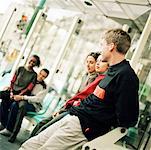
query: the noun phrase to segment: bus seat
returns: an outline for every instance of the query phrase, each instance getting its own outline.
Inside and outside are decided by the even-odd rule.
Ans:
[[[60,96],[55,93],[56,94],[52,94],[52,92],[50,93],[48,93],[44,99],[42,106],[44,106],[41,108],[43,109],[38,112],[27,112],[27,115],[24,117],[33,125],[34,125],[41,121],[41,120],[50,116],[54,111],[54,110],[56,107],[58,103],[59,99],[58,97]]]
[[[114,129],[104,135],[94,139],[94,140],[91,141],[86,143],[86,144],[83,145],[82,150],[106,150],[104,149],[108,150],[110,149],[115,150],[113,149],[118,150],[125,150],[127,149],[120,146],[114,144],[128,133],[128,130],[124,128],[120,127],[118,127]]]
[[[139,93],[139,99],[140,101],[142,97],[146,97],[146,99],[148,95],[149,95],[151,87],[149,85],[145,84],[144,84],[141,89]]]

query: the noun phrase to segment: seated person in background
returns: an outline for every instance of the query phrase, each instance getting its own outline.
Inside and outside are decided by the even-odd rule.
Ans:
[[[82,81],[80,87],[78,91],[82,91],[85,87],[95,80],[95,79],[98,75],[98,74],[95,69],[96,62],[98,57],[100,54],[101,53],[95,52],[91,52],[87,55],[85,65],[86,65],[86,69],[87,73],[82,77]]]
[[[15,73],[12,80],[11,79],[11,83],[10,87],[5,88],[5,90],[4,91],[0,91],[0,99],[2,99],[2,101],[0,107],[0,130],[3,130],[7,125],[9,121],[10,115],[11,115],[10,111],[9,111],[11,107],[13,102],[14,102],[14,98],[13,100],[14,95],[30,95],[30,94],[36,83],[37,75],[33,68],[36,66],[38,66],[39,68],[40,63],[40,59],[37,55],[33,55],[30,59],[27,66],[24,67],[24,66],[19,67]],[[14,120],[17,118],[15,117],[13,120]]]
[[[129,35],[124,31],[120,29],[113,29],[109,30],[105,33],[102,45],[102,61],[107,61],[110,66],[104,79],[101,80],[99,84],[95,89],[93,93],[88,96],[83,100],[81,102],[79,106],[73,106],[68,109],[69,114],[64,117],[60,120],[53,124],[36,136],[33,137],[28,140],[21,146],[20,150],[35,150],[39,149],[44,150],[48,149],[53,150],[74,150],[79,149],[88,141],[92,140],[97,137],[106,133],[113,127],[124,127],[126,128],[134,126],[137,122],[139,113],[139,105],[138,98],[139,82],[138,78],[134,71],[131,67],[128,61],[125,60],[125,55],[128,50],[130,46],[131,40]]]
[[[96,87],[99,83],[105,76],[107,70],[109,66],[110,65],[106,62],[102,62],[102,56],[100,55],[97,59],[95,67],[95,69],[98,75],[94,81],[87,86],[84,90],[77,94],[73,97],[67,101],[64,107],[65,108],[67,109],[68,108],[74,105],[75,106],[77,106],[79,102],[80,105],[81,100],[85,99],[89,94],[93,93]]]
[[[14,101],[12,104],[10,111],[11,115],[9,117],[9,121],[7,124],[7,125],[4,130],[1,131],[0,134],[2,134],[7,136],[11,135],[9,141],[10,142],[14,142],[19,131],[21,127],[22,121],[24,117],[28,111],[39,112],[42,107],[42,103],[44,98],[48,91],[45,84],[44,79],[49,75],[49,71],[46,69],[42,69],[37,76],[37,79],[35,87],[34,87],[30,96],[26,95],[14,95],[14,98],[13,96]],[[16,120],[13,118],[16,117]],[[9,132],[12,131],[14,132]]]
[[[87,97],[89,94],[93,93],[96,87],[99,83],[105,76],[105,72],[106,72],[109,66],[107,62],[102,62],[101,59],[101,54],[97,59],[96,66],[95,68],[97,73],[99,74],[97,78],[91,83],[83,90],[79,93],[74,96],[66,102],[64,106],[59,112],[55,113],[48,118],[45,119],[38,123],[34,129],[33,130],[31,134],[31,137],[36,135],[45,129],[49,126],[51,125],[62,118],[69,113],[66,112],[68,111],[66,110],[72,106],[78,106],[80,103],[80,101]]]

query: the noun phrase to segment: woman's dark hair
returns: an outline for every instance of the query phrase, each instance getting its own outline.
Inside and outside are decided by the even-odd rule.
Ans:
[[[100,54],[100,52],[91,52],[87,55],[86,59],[88,56],[92,56],[96,61],[97,59]]]
[[[43,69],[42,70],[47,73],[47,77],[49,74],[49,70],[45,68]]]
[[[41,63],[40,58],[40,57],[36,55],[33,55],[31,56],[35,58],[37,62],[36,61],[36,66],[39,67]]]

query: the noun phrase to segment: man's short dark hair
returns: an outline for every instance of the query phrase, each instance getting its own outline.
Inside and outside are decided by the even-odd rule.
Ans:
[[[126,32],[121,29],[110,29],[112,30],[108,30],[105,34],[104,39],[106,40],[107,44],[114,43],[116,46],[118,52],[123,54],[127,54],[126,53],[130,47],[131,43],[131,39],[129,35],[126,33],[128,32]]]
[[[49,70],[45,68],[43,69],[42,70],[47,73],[47,77],[49,74]]]

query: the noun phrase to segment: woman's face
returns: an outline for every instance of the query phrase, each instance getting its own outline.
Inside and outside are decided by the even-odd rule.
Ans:
[[[31,57],[28,63],[28,67],[31,68],[35,67],[37,63],[37,61],[35,57]]]
[[[86,60],[86,62],[87,72],[90,73],[95,72],[96,59],[95,61],[94,57],[90,56],[88,56]]]
[[[95,68],[96,72],[103,73],[106,71],[107,71],[108,67],[108,63],[106,62],[102,62],[102,56],[100,55],[97,60]]]

